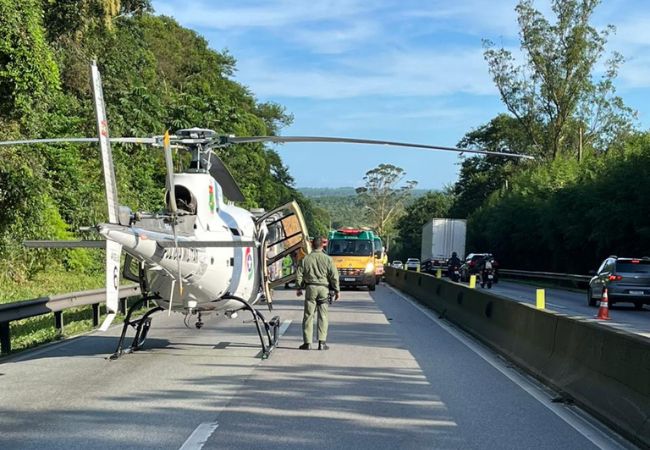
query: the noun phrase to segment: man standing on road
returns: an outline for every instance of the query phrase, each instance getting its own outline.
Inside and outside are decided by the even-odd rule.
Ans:
[[[303,326],[303,343],[298,349],[305,350],[310,350],[313,333],[313,321],[316,309],[318,312],[318,332],[319,350],[325,350],[329,348],[326,343],[328,327],[328,297],[330,289],[335,292],[334,300],[338,300],[340,296],[338,272],[331,258],[322,251],[322,237],[315,237],[312,242],[313,251],[302,260],[298,266],[296,282],[298,296],[302,295],[303,287],[305,291]]]

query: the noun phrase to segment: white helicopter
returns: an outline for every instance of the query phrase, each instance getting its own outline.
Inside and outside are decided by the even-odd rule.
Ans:
[[[151,314],[164,309],[184,314],[186,323],[191,315],[197,315],[196,328],[202,328],[201,314],[214,312],[234,319],[240,310],[251,312],[260,339],[263,359],[268,357],[277,344],[280,319],[276,315],[268,321],[254,305],[265,302],[272,309],[271,289],[295,279],[295,273],[285,274],[275,270],[278,262],[287,256],[307,255],[310,251],[307,229],[298,204],[292,202],[269,212],[245,210],[230,203],[245,200],[242,192],[215,150],[235,144],[257,142],[333,142],[386,145],[533,159],[527,155],[396,142],[332,137],[292,136],[268,136],[246,137],[220,136],[211,130],[195,128],[178,131],[174,134],[147,138],[120,137],[110,139],[99,71],[94,61],[91,66],[91,77],[98,130],[98,138],[63,138],[2,141],[0,145],[21,145],[70,142],[98,142],[100,147],[109,221],[89,228],[99,233],[103,241],[25,241],[24,246],[46,248],[83,247],[106,247],[106,300],[107,316],[99,329],[106,331],[117,314],[120,276],[140,283],[142,298],[128,309],[116,351],[108,358],[113,359],[142,348],[151,325]],[[167,170],[165,211],[159,213],[133,212],[127,207],[119,205],[110,143],[146,144],[163,149]],[[172,149],[181,149],[191,153],[191,163],[184,173],[173,173]],[[156,305],[136,320],[130,318],[148,299]],[[124,349],[125,336],[130,326],[136,329],[132,344]],[[120,267],[122,250],[126,253],[123,271]]]

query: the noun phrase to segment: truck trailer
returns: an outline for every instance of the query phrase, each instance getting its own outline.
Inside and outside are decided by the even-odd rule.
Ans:
[[[446,262],[451,257],[453,252],[456,252],[458,257],[463,260],[465,253],[466,231],[466,220],[462,219],[434,218],[426,223],[422,229],[421,260],[421,266],[423,271],[432,272],[440,268],[446,268]]]

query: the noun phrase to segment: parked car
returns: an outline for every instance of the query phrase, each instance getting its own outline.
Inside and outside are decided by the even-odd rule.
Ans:
[[[399,260],[396,260],[391,263],[391,267],[398,269],[403,269],[404,267],[404,266],[403,262]]]
[[[408,270],[415,270],[415,271],[419,270],[420,266],[420,260],[417,258],[408,258],[405,265],[405,269]]]
[[[460,273],[461,281],[469,281],[470,275],[477,275],[482,265],[482,261],[487,258],[489,258],[493,266],[493,283],[497,283],[499,278],[498,263],[491,253],[470,253],[463,264],[460,268]]]
[[[650,257],[637,258],[610,256],[604,260],[589,282],[588,294],[588,305],[597,306],[603,294],[604,288],[608,288],[608,295],[609,305],[622,302],[631,302],[637,310],[641,310],[644,304],[650,304]]]

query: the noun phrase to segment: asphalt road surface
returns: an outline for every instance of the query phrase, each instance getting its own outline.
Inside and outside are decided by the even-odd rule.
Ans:
[[[594,320],[599,308],[587,306],[587,292],[545,287],[546,309],[562,314]],[[650,338],[650,307],[644,306],[642,310],[636,311],[631,303],[618,303],[610,307],[609,314],[611,321],[600,321],[607,325],[645,336]],[[477,287],[477,289],[482,289],[507,298],[530,304],[535,304],[537,285],[501,280],[490,289]]]
[[[382,285],[374,292],[344,290],[342,300],[330,308],[330,351],[300,351],[302,304],[293,291],[276,291],[276,313],[282,318],[285,332],[279,346],[268,360],[261,360],[254,325],[241,323],[245,316],[230,320],[207,319],[203,330],[186,329],[180,317],[158,312],[144,350],[112,362],[104,359],[115,347],[118,328],[75,338],[1,361],[0,366],[0,448],[107,449],[147,448],[174,449],[269,449],[409,449],[553,449],[632,448],[615,435],[574,407],[552,402],[553,395],[454,328],[394,290]]]

